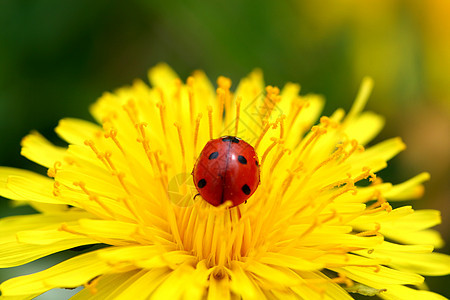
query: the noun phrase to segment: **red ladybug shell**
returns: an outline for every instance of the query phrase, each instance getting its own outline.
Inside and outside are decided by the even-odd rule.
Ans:
[[[195,165],[192,173],[195,186],[203,199],[216,207],[228,200],[232,201],[233,206],[239,205],[248,199],[256,190],[260,181],[260,174],[258,158],[254,148],[246,142],[234,136],[227,136],[216,139],[210,140],[203,149]]]

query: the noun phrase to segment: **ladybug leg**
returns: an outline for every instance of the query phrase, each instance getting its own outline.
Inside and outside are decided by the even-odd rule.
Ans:
[[[194,197],[194,201],[196,197],[201,195],[199,194],[201,193],[197,193]]]
[[[247,200],[245,200],[245,204],[247,204]]]

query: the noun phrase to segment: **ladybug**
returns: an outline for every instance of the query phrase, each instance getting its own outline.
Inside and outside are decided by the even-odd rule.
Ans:
[[[215,206],[219,206],[228,200],[232,202],[232,206],[236,206],[246,201],[256,190],[260,182],[260,170],[258,158],[254,148],[249,144],[241,139],[234,136],[225,136],[220,138],[211,140],[206,144],[197,160],[192,173],[195,186],[203,199]]]

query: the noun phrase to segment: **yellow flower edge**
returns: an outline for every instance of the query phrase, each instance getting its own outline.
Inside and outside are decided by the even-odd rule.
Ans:
[[[387,166],[387,161],[406,148],[401,139],[395,138],[367,147],[384,125],[383,117],[363,110],[373,85],[372,80],[365,77],[353,106],[347,116],[341,108],[328,117],[319,117],[324,101],[319,95],[299,95],[300,85],[288,82],[282,89],[264,84],[261,71],[255,71],[240,81],[233,92],[229,78],[218,77],[216,89],[203,72],[195,71],[184,83],[167,64],[160,64],[149,71],[150,87],[139,80],[112,93],[105,93],[90,109],[99,125],[78,119],[62,119],[56,129],[57,134],[68,143],[68,147],[56,147],[34,131],[22,140],[22,155],[48,169],[46,177],[29,171],[5,167],[0,167],[0,195],[15,201],[28,203],[37,210],[38,214],[8,217],[0,220],[0,267],[8,268],[24,264],[57,252],[84,245],[105,244],[105,248],[86,252],[40,272],[10,279],[1,284],[2,299],[30,299],[53,288],[85,287],[72,299],[352,299],[351,294],[376,295],[384,299],[446,299],[435,293],[424,290],[424,276],[438,276],[450,273],[450,256],[433,252],[434,248],[444,244],[438,233],[429,228],[440,223],[440,213],[433,210],[415,210],[397,203],[393,209],[390,203],[419,198],[423,193],[422,183],[429,179],[429,174],[423,173],[397,185],[383,182],[375,173]],[[190,173],[201,150],[208,140],[225,135],[238,136],[254,146],[261,162],[261,185],[247,203],[231,208],[229,202],[219,207],[213,207],[197,195]]]

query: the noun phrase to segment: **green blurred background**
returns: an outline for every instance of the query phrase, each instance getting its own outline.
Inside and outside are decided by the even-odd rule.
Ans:
[[[53,129],[62,117],[76,117],[91,120],[87,107],[105,91],[130,83],[135,78],[145,78],[148,69],[161,61],[169,63],[185,79],[193,69],[203,69],[214,81],[219,74],[231,77],[234,85],[255,67],[263,68],[267,84],[282,86],[287,80],[302,84],[302,93],[314,92],[322,94],[327,98],[326,115],[339,107],[349,109],[363,76],[370,75],[375,79],[375,88],[367,108],[387,116],[386,127],[376,141],[400,135],[409,148],[392,161],[388,170],[381,172],[383,179],[397,183],[407,179],[422,171],[430,171],[433,179],[426,184],[427,192],[422,200],[414,204],[416,208],[434,208],[442,211],[443,224],[437,227],[448,243],[450,239],[449,178],[450,164],[450,2],[443,0],[411,1],[403,0],[263,1],[105,1],[64,1],[48,0],[34,1],[0,0],[0,165],[32,169],[42,173],[46,171],[20,157],[20,139],[34,128],[57,143]],[[39,270],[46,261],[41,260],[29,266],[0,271],[0,280],[21,273]],[[431,289],[450,297],[449,276],[428,279]],[[31,212],[25,208],[10,208],[6,201],[0,201],[0,216]],[[62,299],[67,296],[46,294],[39,299]],[[68,252],[51,257],[59,261],[72,254]],[[448,245],[441,252],[450,253]]]

